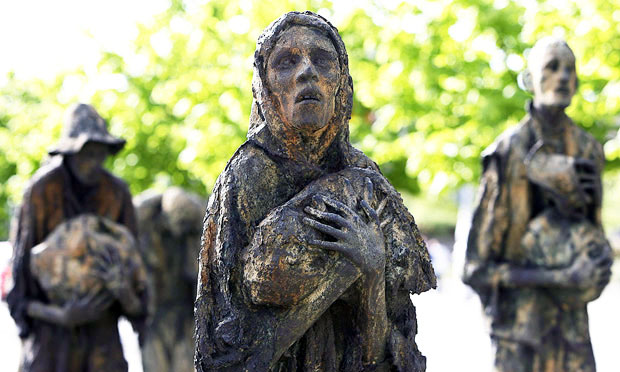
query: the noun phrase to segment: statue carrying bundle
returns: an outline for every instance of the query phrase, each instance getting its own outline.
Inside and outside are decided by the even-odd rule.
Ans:
[[[145,269],[135,247],[135,240],[127,228],[102,217],[85,214],[61,223],[43,242],[32,248],[30,266],[30,270],[52,304],[62,305],[93,293],[99,293],[106,291],[105,270],[119,270],[127,273],[131,278],[133,289],[138,292],[145,291]]]

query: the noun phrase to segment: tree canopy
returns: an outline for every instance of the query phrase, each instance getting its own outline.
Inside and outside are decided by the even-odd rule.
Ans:
[[[20,80],[10,73],[0,92],[0,180],[0,239],[7,236],[9,209],[20,201],[25,184],[45,158],[46,150],[58,140],[64,112],[71,103],[82,101],[91,102],[108,122],[111,133],[128,139],[126,148],[106,165],[129,183],[133,193],[177,184],[206,196],[232,153],[245,140],[252,97],[251,86],[253,52],[258,34],[274,19],[289,10],[313,10],[329,19],[339,29],[348,50],[355,91],[350,140],[378,163],[387,177],[401,190],[432,195],[478,179],[480,153],[502,131],[522,119],[528,95],[517,87],[517,75],[525,66],[525,55],[537,39],[549,35],[564,36],[576,54],[580,89],[567,113],[605,144],[609,171],[620,167],[620,140],[618,136],[620,101],[620,11],[612,0],[576,1],[446,0],[430,1],[360,1],[288,0],[265,2],[250,0],[228,1],[172,0],[168,9],[146,24],[140,24],[130,51],[103,50],[97,67],[64,72],[51,81]]]

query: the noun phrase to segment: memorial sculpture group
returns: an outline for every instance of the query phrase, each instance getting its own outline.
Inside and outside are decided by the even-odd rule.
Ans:
[[[127,185],[103,168],[105,157],[116,154],[126,142],[109,134],[105,122],[90,105],[78,104],[71,109],[60,141],[27,187],[12,233],[14,286],[6,299],[23,341],[21,372],[76,372],[127,371],[117,328],[118,317],[126,316],[140,334],[144,371],[163,371],[217,371],[344,371],[425,371],[427,362],[416,346],[417,319],[410,297],[436,287],[436,280],[424,240],[400,196],[372,160],[350,145],[348,123],[353,105],[353,89],[345,46],[335,27],[313,12],[289,12],[275,21],[260,35],[254,57],[253,101],[247,140],[234,154],[219,177],[207,205],[199,197],[178,188],[136,197],[137,219]],[[597,298],[609,280],[612,254],[601,225],[601,175],[605,160],[601,145],[569,119],[564,112],[577,88],[574,54],[562,40],[544,38],[532,50],[520,83],[535,96],[523,123],[500,136],[483,155],[483,177],[468,244],[464,279],[479,295],[492,324],[492,338],[496,347],[495,370],[521,372],[595,371],[595,365],[588,332],[587,303]]]

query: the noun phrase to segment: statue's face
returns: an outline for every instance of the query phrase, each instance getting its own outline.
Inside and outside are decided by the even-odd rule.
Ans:
[[[570,49],[563,45],[551,45],[544,51],[530,69],[534,92],[534,102],[538,105],[552,107],[560,107],[564,108],[570,105],[572,98],[576,91],[577,85],[577,78],[575,68],[575,58]]]
[[[304,132],[311,133],[324,128],[334,114],[335,98],[338,85],[340,71],[337,51],[328,37],[322,34],[318,29],[302,26],[293,26],[282,33],[267,62],[267,82],[275,101],[279,103],[280,115],[286,124]]]
[[[75,177],[83,184],[88,185],[95,185],[98,181],[103,169],[103,164],[106,158],[109,154],[109,149],[108,145],[94,142],[87,142],[78,153],[67,157],[67,161],[70,168]]]

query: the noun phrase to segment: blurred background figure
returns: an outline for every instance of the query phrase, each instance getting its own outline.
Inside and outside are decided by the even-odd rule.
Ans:
[[[538,41],[530,52],[527,69],[520,75],[520,85],[533,95],[528,114],[518,127],[510,129],[499,137],[482,155],[483,169],[478,199],[468,240],[464,279],[478,294],[491,320],[491,334],[495,347],[495,372],[531,372],[596,371],[590,337],[587,304],[599,297],[611,277],[612,251],[603,231],[601,218],[602,192],[601,174],[605,164],[604,148],[592,136],[574,124],[564,111],[569,106],[578,86],[574,54],[564,40],[548,37]]]
[[[104,169],[103,164],[107,156],[118,153],[126,141],[108,134],[106,121],[90,105],[78,104],[69,109],[60,141],[48,153],[53,157],[36,172],[25,191],[15,228],[12,232],[13,245],[12,270],[14,284],[7,296],[9,310],[18,327],[22,343],[21,372],[80,372],[127,371],[128,366],[124,358],[117,326],[118,317],[125,315],[139,328],[146,316],[146,278],[139,275],[143,268],[138,254],[133,260],[128,259],[135,247],[136,222],[130,193],[125,183]]]
[[[193,337],[194,321],[193,314],[198,266],[198,256],[202,223],[206,202],[197,195],[176,187],[171,187],[161,195],[148,190],[135,198],[140,234],[140,245],[144,260],[146,262],[151,293],[151,300],[149,304],[151,316],[143,334],[142,361],[145,372],[189,372],[194,370],[193,362],[194,344]]]

